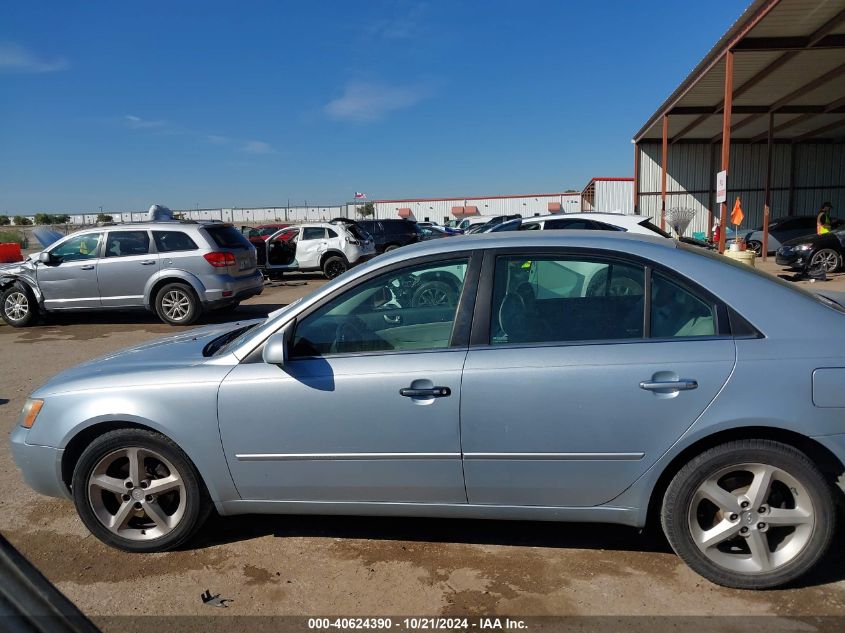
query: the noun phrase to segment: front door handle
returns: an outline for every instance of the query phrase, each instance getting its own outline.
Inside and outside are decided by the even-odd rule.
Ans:
[[[155,264],[155,260],[146,260],[141,262],[141,265],[153,265]]]
[[[96,267],[93,265],[87,265],[86,266],[82,266],[81,265],[80,270],[92,270]]]
[[[683,391],[696,389],[698,385],[697,381],[693,379],[679,379],[681,380],[665,381],[642,381],[639,385],[641,389],[652,391]]]
[[[451,395],[451,390],[449,387],[439,386],[435,386],[430,388],[403,388],[398,391],[401,396],[415,398],[423,398],[432,397],[436,398],[441,397],[447,397]]]

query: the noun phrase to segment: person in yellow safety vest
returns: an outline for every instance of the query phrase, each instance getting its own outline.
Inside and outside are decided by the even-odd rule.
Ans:
[[[831,232],[831,218],[830,214],[832,207],[831,202],[824,202],[817,217],[817,234],[822,235]]]

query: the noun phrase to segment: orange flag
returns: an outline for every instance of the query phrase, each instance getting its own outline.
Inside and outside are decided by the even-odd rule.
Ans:
[[[736,225],[740,225],[744,219],[744,215],[741,206],[740,198],[737,197],[730,216],[732,224]]]

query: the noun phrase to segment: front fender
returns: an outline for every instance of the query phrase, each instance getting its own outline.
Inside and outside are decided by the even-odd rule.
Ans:
[[[43,296],[38,287],[36,280],[31,276],[24,274],[18,274],[16,275],[4,275],[0,276],[0,290],[4,290],[11,285],[17,282],[26,285],[29,290],[33,293],[39,305],[42,303]]]
[[[193,289],[197,296],[201,298],[205,296],[206,288],[199,278],[192,273],[179,269],[168,268],[161,270],[154,275],[150,277],[145,286],[144,293],[144,301],[146,309],[153,309],[155,298],[153,295],[153,291],[159,283],[166,282],[183,282],[189,284]]]
[[[239,498],[226,464],[219,432],[217,413],[217,395],[219,384],[231,368],[222,366],[192,367],[192,380],[189,386],[162,375],[160,383],[137,388],[107,387],[68,392],[46,397],[44,406],[26,439],[26,443],[65,449],[74,437],[84,430],[101,423],[125,423],[147,427],[168,437],[186,453],[196,467],[214,501],[225,501]]]

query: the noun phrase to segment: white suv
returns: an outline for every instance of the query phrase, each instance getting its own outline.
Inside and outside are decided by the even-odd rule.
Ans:
[[[338,276],[353,266],[374,256],[375,250],[373,239],[354,223],[305,223],[280,230],[267,239],[266,244],[265,271],[270,274],[291,271],[321,271],[330,279]]]

